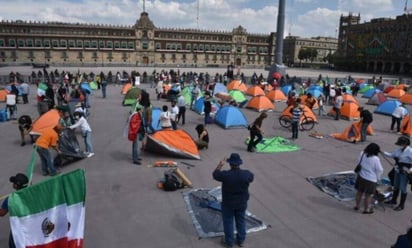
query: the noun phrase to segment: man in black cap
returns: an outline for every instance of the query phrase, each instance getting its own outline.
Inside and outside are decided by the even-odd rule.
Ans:
[[[235,219],[237,232],[236,237],[236,244],[242,247],[246,237],[246,230],[245,217],[249,195],[248,189],[251,182],[253,181],[254,177],[253,173],[248,170],[243,170],[239,167],[243,162],[238,153],[232,153],[226,161],[231,166],[230,170],[223,171],[221,170],[225,162],[224,160],[220,161],[213,173],[213,178],[222,183],[222,218],[225,236],[223,243],[226,247],[233,247],[234,243],[234,228],[233,224]]]
[[[18,173],[14,176],[10,177],[9,181],[12,183],[13,183],[13,187],[16,191],[26,187],[29,181],[26,175],[21,173]],[[0,210],[0,215],[1,217],[6,215],[8,212],[8,196],[3,202],[1,205]],[[12,234],[10,231],[9,242],[9,248],[15,248],[15,246]]]

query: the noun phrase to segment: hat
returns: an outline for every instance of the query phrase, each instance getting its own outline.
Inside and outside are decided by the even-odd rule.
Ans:
[[[399,137],[395,144],[396,145],[401,146],[406,145],[410,145],[410,139],[408,137],[402,136],[400,137]]]
[[[22,186],[26,186],[28,183],[28,179],[26,175],[21,173],[18,173],[14,176],[10,177],[9,181],[17,185]]]
[[[243,162],[238,153],[232,153],[228,159],[226,160],[230,165],[237,166],[241,165]]]

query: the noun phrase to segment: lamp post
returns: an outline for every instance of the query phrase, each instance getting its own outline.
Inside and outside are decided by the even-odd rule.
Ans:
[[[278,11],[277,29],[276,36],[275,58],[275,62],[270,68],[268,78],[267,80],[270,84],[273,80],[273,74],[276,72],[280,72],[283,76],[285,73],[286,66],[283,65],[283,38],[284,34],[285,18],[285,0],[279,0]]]

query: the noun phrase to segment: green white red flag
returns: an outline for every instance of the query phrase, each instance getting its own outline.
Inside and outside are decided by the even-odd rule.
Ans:
[[[23,189],[17,191],[11,194],[8,199],[11,228],[15,244],[17,248],[83,248],[83,242],[85,215],[85,178],[83,169],[79,169],[74,171],[58,176],[49,179]]]

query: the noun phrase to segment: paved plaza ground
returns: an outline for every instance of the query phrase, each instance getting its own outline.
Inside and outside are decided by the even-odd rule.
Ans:
[[[373,125],[375,135],[367,137],[367,142],[354,144],[328,137],[321,139],[309,137],[307,132],[300,132],[296,144],[302,147],[300,151],[264,154],[246,152],[245,141],[249,132],[245,129],[225,129],[213,124],[207,126],[210,137],[209,149],[200,151],[201,160],[189,160],[173,158],[192,181],[195,188],[211,188],[219,185],[212,177],[213,170],[219,161],[233,152],[239,153],[245,163],[241,166],[255,173],[255,180],[250,187],[249,210],[271,227],[266,230],[249,234],[246,241],[246,247],[316,248],[389,247],[400,233],[404,233],[411,224],[412,197],[408,198],[405,211],[397,212],[387,207],[385,211],[380,207],[371,216],[352,211],[355,202],[341,202],[322,192],[305,179],[310,176],[320,176],[328,173],[353,170],[360,151],[370,142],[377,142],[383,151],[391,151],[397,148],[394,144],[399,135],[389,132],[391,117],[375,114]],[[220,247],[220,238],[199,239],[186,208],[182,195],[187,189],[167,193],[156,188],[156,183],[163,175],[165,168],[150,168],[146,166],[157,160],[170,158],[147,152],[142,152],[143,166],[132,165],[131,150],[132,144],[122,135],[129,109],[121,105],[123,97],[120,93],[120,86],[109,85],[107,98],[103,99],[100,90],[92,94],[89,122],[93,130],[93,142],[96,155],[64,167],[61,171],[66,172],[82,167],[86,172],[87,194],[86,204],[85,247],[118,248],[143,247],[160,248],[166,247],[199,248]],[[33,149],[29,144],[21,148],[17,124],[13,121],[0,124],[0,156],[2,160],[0,178],[0,196],[13,190],[8,180],[11,175],[26,171]],[[281,136],[287,138],[292,135],[289,131],[279,126],[278,118],[286,103],[276,103],[276,108],[262,124],[266,137]],[[336,121],[323,115],[314,129],[320,133],[329,134],[342,131],[352,123],[345,120]],[[178,126],[195,137],[195,126],[203,121],[203,117],[192,111],[187,111],[187,124]],[[36,118],[35,88],[33,86],[29,105],[18,104],[18,115],[28,114]],[[0,247],[6,247],[9,230],[8,216],[0,219]],[[320,73],[325,76],[327,72],[290,70],[289,74],[316,78]],[[170,102],[156,100],[153,88],[142,85],[150,93],[153,105],[159,107]],[[258,115],[257,111],[248,109],[241,109],[251,123]],[[39,158],[35,165],[34,182],[42,181]],[[364,104],[366,99],[358,96],[358,101],[372,112],[376,106]],[[390,165],[382,159],[385,176],[390,169]],[[186,167],[181,161],[189,162],[196,167]],[[330,77],[349,74],[331,72]],[[373,76],[350,74],[355,77]],[[0,108],[4,107],[6,103],[0,103]],[[82,148],[84,143],[79,139]],[[267,72],[262,70],[266,77]]]

